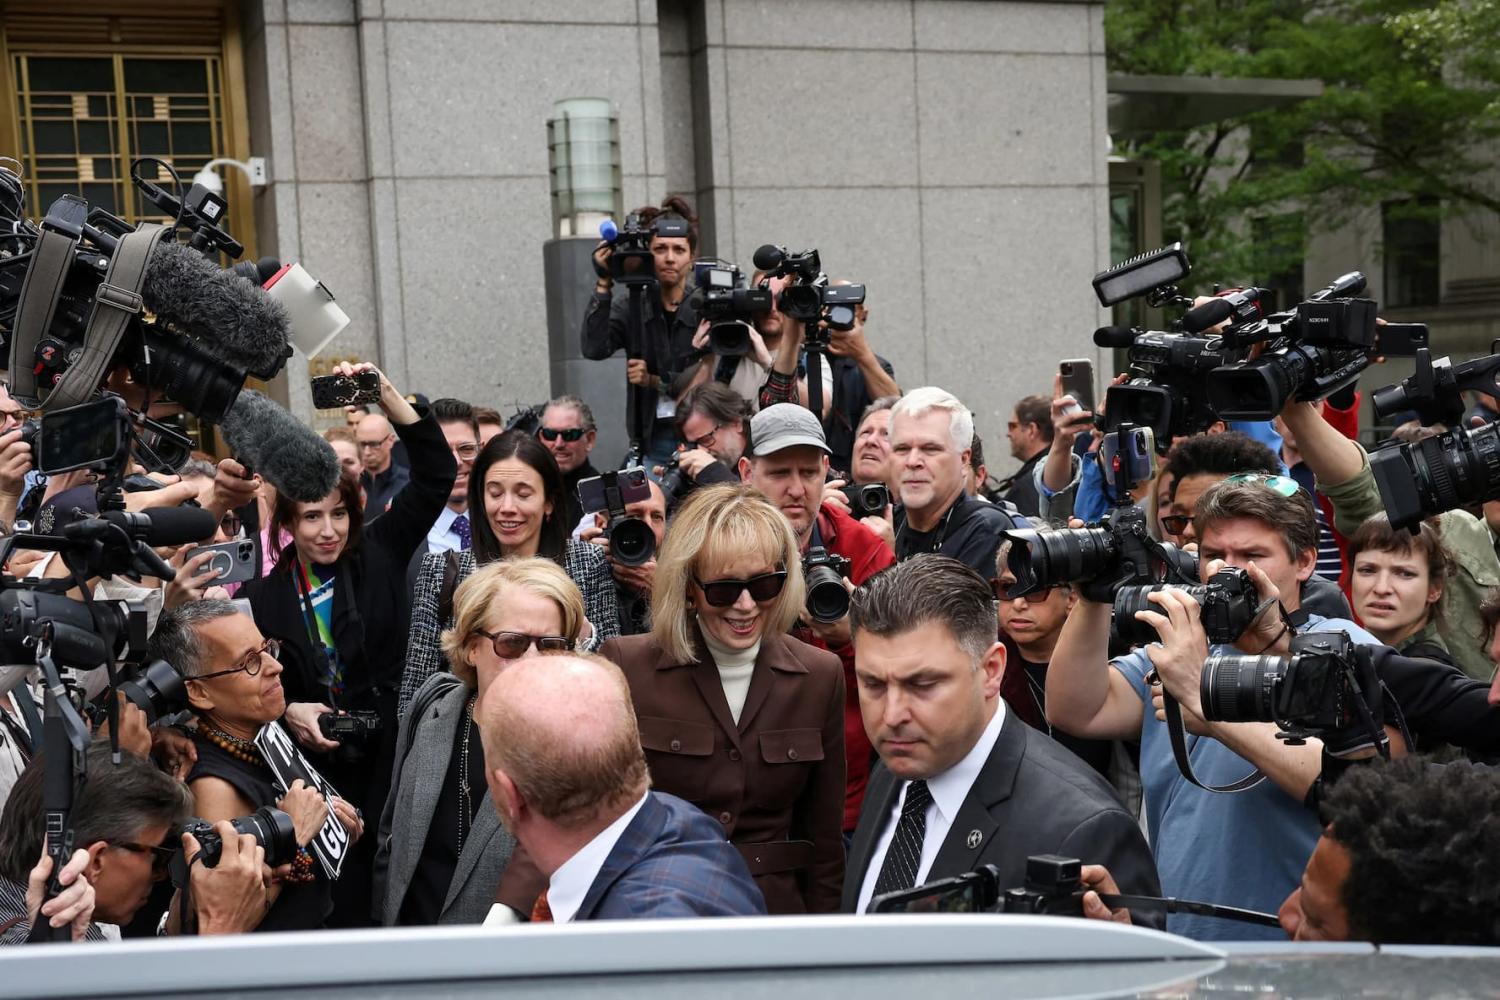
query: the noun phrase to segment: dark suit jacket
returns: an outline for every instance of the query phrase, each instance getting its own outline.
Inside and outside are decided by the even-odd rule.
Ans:
[[[762,643],[738,726],[731,715],[716,666],[700,639],[697,660],[683,664],[667,657],[648,635],[610,639],[598,652],[621,667],[629,683],[654,788],[691,801],[721,825],[721,834],[739,848],[772,914],[836,912],[843,873],[842,809],[845,779],[843,670],[837,656],[784,635],[767,635]]]
[[[1022,886],[1027,858],[1032,855],[1052,853],[1107,867],[1125,894],[1160,895],[1160,886],[1152,854],[1134,818],[1123,808],[1111,787],[1094,771],[1058,743],[1008,713],[995,746],[958,813],[926,879],[932,881],[964,874],[985,863],[998,867],[1004,888]],[[881,764],[872,776],[851,848],[842,902],[843,912],[854,912],[877,840],[891,815],[901,783]],[[1135,922],[1160,927],[1162,916],[1142,913]]]
[[[574,920],[763,915],[766,911],[764,900],[738,851],[725,841],[721,826],[689,803],[669,794],[648,792],[646,800],[614,846],[576,913]]]

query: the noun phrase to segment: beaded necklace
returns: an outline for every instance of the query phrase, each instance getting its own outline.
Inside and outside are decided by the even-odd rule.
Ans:
[[[212,744],[238,760],[255,765],[265,766],[265,760],[259,748],[253,741],[234,736],[216,727],[204,719],[200,719],[198,729],[199,734]]]

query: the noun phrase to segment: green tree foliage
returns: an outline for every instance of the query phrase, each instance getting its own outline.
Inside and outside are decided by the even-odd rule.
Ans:
[[[1162,163],[1166,234],[1187,244],[1200,276],[1226,281],[1265,281],[1302,261],[1308,227],[1335,228],[1361,209],[1405,199],[1412,217],[1500,211],[1494,140],[1499,137],[1500,0],[1441,0],[1436,6],[1403,0],[1107,0],[1105,19],[1110,72],[1135,74],[1321,80],[1322,96],[1198,128],[1116,137],[1117,152]]]

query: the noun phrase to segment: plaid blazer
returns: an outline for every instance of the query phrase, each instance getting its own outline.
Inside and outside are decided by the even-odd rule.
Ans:
[[[738,851],[725,840],[721,826],[689,803],[669,794],[648,791],[645,803],[623,832],[589,888],[574,920],[763,915],[766,911],[764,899]]]

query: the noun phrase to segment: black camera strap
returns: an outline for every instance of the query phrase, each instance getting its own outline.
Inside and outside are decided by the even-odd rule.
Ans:
[[[1257,768],[1243,778],[1223,786],[1206,785],[1194,773],[1187,748],[1180,707],[1177,701],[1168,693],[1163,684],[1163,707],[1174,757],[1181,775],[1192,784],[1207,791],[1217,793],[1232,793],[1247,790],[1264,781],[1266,776]]]

